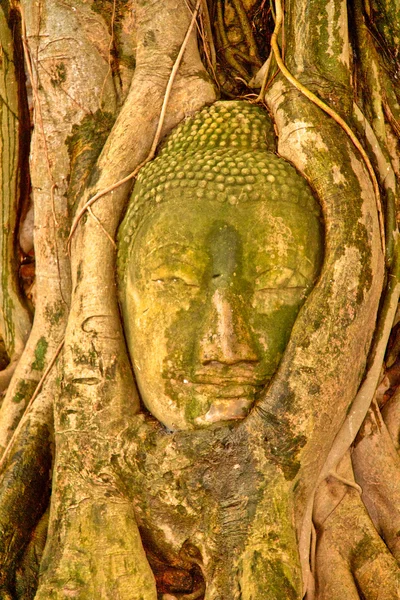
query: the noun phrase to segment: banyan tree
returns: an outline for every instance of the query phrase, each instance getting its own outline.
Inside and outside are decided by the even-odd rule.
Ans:
[[[0,326],[1,335],[0,482],[0,599],[5,600],[196,600],[371,600],[400,598],[400,498],[399,293],[398,202],[400,107],[400,3],[394,0],[247,0],[2,0],[0,5],[1,247]]]

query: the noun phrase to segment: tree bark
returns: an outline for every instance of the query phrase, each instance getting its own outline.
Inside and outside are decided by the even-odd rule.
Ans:
[[[45,1],[34,4],[22,0],[0,7],[0,76],[1,246],[0,328],[11,364],[0,375],[0,387],[6,390],[0,412],[0,445],[4,454],[0,466],[0,599],[109,599],[204,598],[208,600],[279,598],[318,600],[373,598],[379,592],[386,599],[400,597],[398,558],[399,411],[396,390],[384,388],[373,402],[381,348],[398,290],[396,203],[399,176],[398,2],[371,0],[286,0],[279,44],[287,68],[300,85],[295,88],[271,58],[268,83],[259,100],[274,119],[278,155],[292,164],[310,185],[323,210],[325,234],[324,263],[320,277],[299,314],[277,372],[248,417],[234,428],[169,433],[143,410],[127,351],[116,290],[115,237],[132,189],[133,178],[111,189],[148,159],[158,128],[162,137],[205,105],[246,91],[252,102],[256,93],[249,87],[268,52],[274,22],[264,1],[202,0],[198,27],[190,33],[176,77],[170,78],[197,5],[181,0]],[[33,323],[19,284],[17,235],[31,187],[35,218],[36,303]],[[160,562],[155,549],[163,538],[162,511],[170,511],[171,540],[181,547],[180,565]],[[177,507],[189,502],[196,510],[190,525],[196,545],[190,545]],[[145,511],[154,522],[153,541],[142,537]],[[343,118],[364,148],[366,159],[338,121]],[[26,81],[32,89],[32,134],[28,166],[30,127]],[[337,120],[313,103],[310,91],[337,113]],[[172,84],[164,120],[160,122],[165,94]],[[363,425],[348,433],[359,414],[366,416]],[[174,592],[168,578],[181,581],[181,592]],[[98,198],[87,211],[86,204],[98,193]]]

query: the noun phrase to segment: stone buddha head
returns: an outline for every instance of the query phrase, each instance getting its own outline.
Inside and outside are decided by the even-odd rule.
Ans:
[[[171,430],[192,429],[244,418],[274,374],[281,359],[298,313],[318,275],[323,255],[322,227],[320,209],[306,180],[287,162],[274,154],[274,138],[271,121],[263,110],[246,102],[216,102],[176,128],[160,151],[158,157],[140,171],[119,236],[119,289],[127,343],[142,401],[152,415]]]

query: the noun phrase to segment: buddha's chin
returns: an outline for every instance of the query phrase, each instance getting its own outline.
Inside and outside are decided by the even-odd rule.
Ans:
[[[198,417],[194,420],[194,424],[198,427],[203,427],[209,425],[226,421],[231,421],[243,419],[247,416],[254,402],[254,396],[243,396],[241,397],[236,397],[218,398],[214,400],[206,414]]]

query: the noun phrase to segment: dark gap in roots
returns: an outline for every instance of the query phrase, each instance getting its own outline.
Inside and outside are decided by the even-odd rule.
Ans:
[[[9,23],[12,33],[14,54],[13,58],[15,67],[18,88],[19,128],[18,185],[17,212],[17,221],[14,242],[15,272],[18,272],[21,296],[27,300],[28,309],[32,312],[33,306],[29,298],[29,292],[32,287],[35,274],[34,263],[34,248],[21,248],[19,241],[19,231],[31,206],[31,186],[29,164],[29,159],[32,125],[28,95],[28,91],[31,87],[25,64],[22,36],[21,17],[18,10],[12,9],[9,15]],[[29,267],[24,266],[29,264]]]

